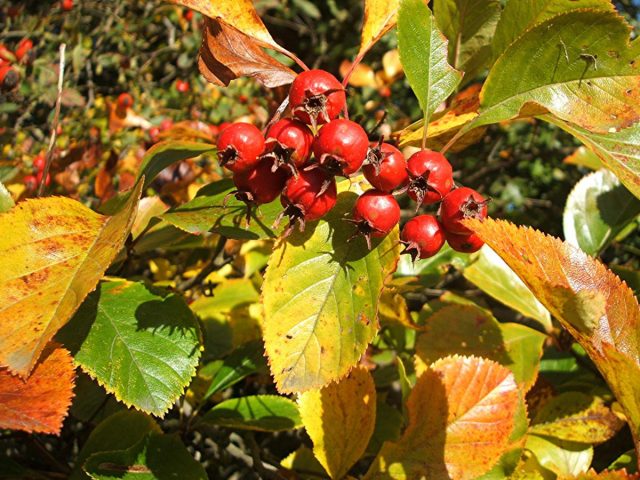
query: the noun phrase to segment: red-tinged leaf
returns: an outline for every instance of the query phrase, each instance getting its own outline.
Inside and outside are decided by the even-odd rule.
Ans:
[[[606,380],[622,406],[638,448],[640,440],[640,309],[636,298],[630,288],[601,263],[571,245],[532,229],[519,227],[507,222],[489,219],[483,222],[476,220],[467,220],[467,226],[471,228],[488,244],[493,248],[527,285],[540,302],[551,312],[585,349]]]
[[[451,356],[436,362],[419,377],[408,399],[409,424],[399,442],[386,442],[366,476],[367,479],[408,479],[427,478],[431,480],[455,479],[460,480],[474,479],[490,470],[509,447],[519,401],[519,392],[513,376],[508,369],[492,361],[475,357]]]
[[[73,396],[74,380],[75,375],[72,359],[68,351],[63,348],[56,348],[43,354],[43,360],[38,364],[30,377],[25,381],[16,376],[11,375],[7,369],[0,369],[0,429],[22,430],[31,433],[59,434]]]
[[[242,32],[219,20],[207,19],[202,43],[200,51],[199,68],[204,77],[211,83],[222,86],[228,85],[230,81],[243,76],[254,78],[266,87],[271,88],[291,83],[296,76],[295,72],[276,60],[265,52],[256,42]]]

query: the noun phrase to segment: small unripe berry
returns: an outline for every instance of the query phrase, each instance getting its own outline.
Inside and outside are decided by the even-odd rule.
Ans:
[[[289,94],[290,107],[293,114],[301,121],[314,126],[328,122],[338,117],[345,105],[346,98],[343,86],[332,74],[322,70],[309,70],[299,74],[292,83]]]
[[[452,166],[442,154],[428,150],[422,150],[412,155],[407,162],[407,168],[410,179],[408,194],[412,199],[418,203],[418,207],[423,204],[429,205],[441,201],[453,186],[453,173]]]
[[[419,215],[409,220],[404,226],[401,233],[401,240],[405,247],[404,253],[409,253],[412,257],[414,261],[418,258],[423,259],[431,257],[437,254],[445,243],[445,233],[437,218],[431,215]]]
[[[352,121],[344,119],[339,119],[330,122],[322,127],[314,140],[313,151],[317,162],[332,174],[348,176],[359,170],[367,155],[369,143],[367,134],[360,125]]]
[[[487,215],[487,200],[475,190],[465,187],[461,187],[450,192],[443,200],[440,211],[440,220],[446,231],[453,234],[462,235],[468,235],[474,232],[463,225],[462,221],[469,218],[484,219]]]
[[[221,165],[234,172],[246,171],[255,167],[259,161],[259,156],[263,153],[265,145],[264,137],[258,128],[249,123],[237,122],[224,129],[219,135],[217,143],[219,161]]]
[[[367,163],[363,168],[364,175],[368,182],[376,189],[386,192],[391,192],[397,188],[405,186],[409,180],[406,162],[402,153],[395,147],[387,143],[373,144],[369,150],[367,157]]]

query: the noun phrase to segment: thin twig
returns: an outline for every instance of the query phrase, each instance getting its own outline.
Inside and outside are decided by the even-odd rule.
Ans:
[[[37,194],[38,197],[42,196],[45,186],[46,180],[49,174],[50,166],[57,137],[57,132],[59,120],[61,105],[65,64],[65,58],[66,44],[62,43],[59,49],[60,55],[57,98],[55,107],[54,116],[51,128],[51,133],[49,145],[46,156],[46,160]]]
[[[210,261],[197,275],[180,283],[175,287],[178,291],[183,292],[203,282],[209,274],[217,270],[223,266],[231,262],[232,258],[223,259],[222,261],[216,261],[222,252],[226,243],[227,239],[225,236],[220,236],[217,244],[212,253]]]
[[[261,478],[277,480],[281,480],[285,478],[282,476],[275,470],[268,469],[265,465],[260,455],[260,448],[252,431],[246,435],[246,439],[249,445],[253,462],[253,469],[259,474]],[[272,465],[268,465],[274,468]]]

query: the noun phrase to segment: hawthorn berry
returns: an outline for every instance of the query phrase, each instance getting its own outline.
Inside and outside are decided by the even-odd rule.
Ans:
[[[265,145],[264,137],[258,128],[251,124],[242,122],[236,122],[221,131],[217,142],[218,156],[221,166],[225,167],[234,172],[248,171],[259,163],[259,156],[263,153]]]
[[[407,184],[409,180],[406,162],[400,150],[388,143],[380,143],[372,145],[369,149],[367,156],[367,164],[364,165],[363,170],[364,175],[368,182],[375,188],[381,191],[390,192]]]
[[[291,233],[297,223],[300,231],[304,231],[306,222],[318,220],[328,213],[336,205],[337,195],[336,179],[320,169],[301,170],[298,175],[289,178],[282,193],[281,202],[285,208],[276,221],[276,226],[284,215],[290,216],[289,226],[285,232],[285,236]]]
[[[186,21],[190,21],[192,20],[194,15],[193,10],[187,9],[189,10],[187,10],[183,12],[183,16]]]
[[[424,204],[428,205],[438,202],[443,199],[453,186],[453,173],[452,166],[441,153],[429,150],[421,150],[410,157],[407,162],[407,169],[410,179],[408,190],[408,195],[418,204],[418,208]]]
[[[30,52],[33,47],[33,41],[27,38],[23,38],[18,44],[15,51],[16,60],[20,61]]]
[[[185,93],[189,91],[190,89],[190,85],[188,81],[180,80],[182,79],[177,79],[175,83],[175,87],[177,91],[181,93]]]
[[[371,249],[371,237],[384,237],[397,225],[400,219],[400,208],[395,198],[391,195],[385,192],[372,189],[367,191],[358,198],[354,206],[351,222],[355,224],[357,228],[356,236],[361,233],[365,238],[369,249]]]
[[[323,70],[314,69],[300,73],[292,83],[289,94],[289,99],[291,111],[301,121],[314,126],[326,123],[338,117],[346,103],[346,97],[343,86],[333,75]]]
[[[460,235],[447,232],[445,233],[447,242],[453,250],[464,253],[473,253],[481,249],[484,243],[477,234],[473,233],[465,235]]]
[[[313,143],[313,151],[317,162],[333,175],[339,174],[348,176],[360,169],[367,155],[369,143],[367,134],[360,125],[352,121],[344,119],[337,119],[326,124],[319,131]]]
[[[409,253],[414,261],[418,258],[423,259],[431,257],[437,254],[445,243],[445,233],[441,225],[435,217],[431,215],[420,215],[412,218],[405,224],[401,232],[401,241],[405,247],[403,253]]]
[[[33,168],[34,168],[38,171],[40,171],[44,170],[46,162],[46,157],[42,154],[40,154],[33,158],[32,164]]]
[[[160,128],[155,126],[149,129],[149,138],[152,143],[156,143],[158,141],[160,132]]]
[[[63,11],[69,11],[73,9],[73,0],[61,0],[61,7]]]
[[[248,203],[261,204],[269,203],[276,199],[282,191],[288,178],[287,172],[282,169],[273,170],[271,161],[264,159],[256,167],[246,171],[235,172],[233,175],[233,181],[238,190],[236,193],[237,198]]]
[[[37,184],[41,184],[40,183],[42,180],[44,173],[43,171],[38,171],[37,176],[36,174]],[[49,186],[51,182],[51,177],[49,173],[47,173],[47,175],[44,183],[45,183],[46,186]]]
[[[123,93],[118,96],[117,103],[117,107],[120,109],[125,110],[132,107],[134,103],[133,97],[128,93]]]
[[[441,205],[440,212],[440,221],[447,232],[459,235],[468,235],[474,232],[463,225],[462,221],[469,218],[484,219],[487,215],[487,201],[483,196],[473,189],[465,187],[461,187],[452,191],[446,195]]]
[[[274,159],[274,167],[284,164],[288,164],[296,171],[306,164],[311,154],[311,150],[314,137],[310,129],[303,123],[294,119],[281,119],[269,128],[266,137],[266,154]]]
[[[171,129],[173,126],[173,120],[169,118],[167,118],[162,120],[159,126],[160,131],[163,131]]]
[[[5,63],[0,66],[0,91],[10,91],[16,88],[20,80],[20,77],[16,70],[11,67],[10,64]]]
[[[23,182],[25,186],[28,191],[33,191],[37,188],[38,184],[38,181],[35,175],[28,175],[23,178]]]

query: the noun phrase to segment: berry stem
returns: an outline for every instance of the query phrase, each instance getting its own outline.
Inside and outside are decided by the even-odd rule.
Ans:
[[[293,60],[299,66],[305,71],[309,71],[310,70],[308,66],[299,58],[293,53],[286,49],[282,48],[279,51]]]
[[[423,121],[423,133],[422,137],[421,146],[422,150],[426,149],[428,133],[429,118],[425,113]]]
[[[267,136],[266,135],[270,128],[279,120],[283,113],[289,105],[289,96],[286,96],[285,98],[274,113],[272,118],[267,124],[262,131],[263,135]]]

